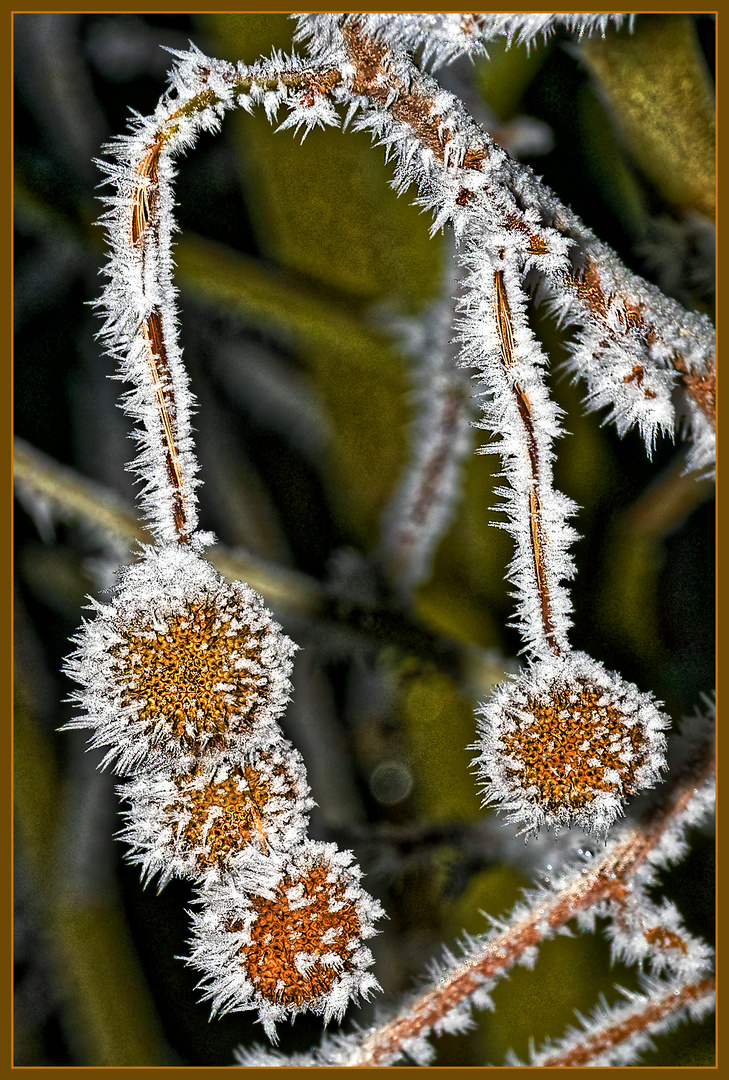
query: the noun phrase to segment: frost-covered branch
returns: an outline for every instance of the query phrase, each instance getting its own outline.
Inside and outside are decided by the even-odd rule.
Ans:
[[[177,339],[177,316],[172,257],[174,156],[192,145],[201,131],[218,129],[224,110],[237,106],[249,109],[260,100],[269,115],[285,100],[292,99],[290,122],[296,125],[303,108],[310,123],[332,123],[331,108],[325,96],[341,76],[329,67],[312,69],[291,58],[277,57],[249,68],[206,59],[197,49],[180,55],[170,88],[151,117],[135,117],[132,134],[118,137],[107,149],[116,159],[113,164],[100,162],[116,192],[105,200],[110,208],[105,219],[111,255],[105,271],[110,280],[97,304],[106,318],[100,335],[109,353],[119,361],[119,377],[133,385],[123,398],[126,411],[136,422],[135,437],[141,452],[132,467],[143,482],[142,501],[151,531],[159,540],[190,542],[197,526],[196,464],[190,425],[194,404]]]
[[[713,737],[690,752],[661,798],[640,823],[623,825],[610,840],[603,855],[586,866],[584,860],[565,868],[547,885],[529,892],[504,923],[493,919],[494,929],[488,934],[465,942],[461,959],[446,953],[445,962],[433,966],[428,987],[410,999],[392,1018],[384,1019],[370,1030],[326,1040],[310,1059],[297,1060],[297,1064],[368,1067],[391,1065],[407,1055],[419,1064],[428,1064],[434,1053],[427,1040],[430,1035],[467,1030],[472,1025],[471,1009],[490,1007],[493,985],[517,964],[533,967],[540,943],[560,933],[569,933],[568,925],[574,918],[583,929],[594,928],[596,916],[626,902],[634,891],[641,892],[653,882],[658,869],[679,860],[686,850],[685,832],[710,815],[714,800]],[[705,1000],[709,988],[703,982],[711,954],[699,942],[688,964],[682,948],[676,946],[676,931],[660,924],[646,930],[649,948],[662,954],[662,970],[676,971],[680,985],[702,985],[701,998]],[[240,1055],[241,1064],[264,1064],[267,1054],[253,1051]],[[681,927],[682,941],[688,951],[691,939]],[[693,1000],[687,990],[686,1007]]]
[[[563,582],[572,578],[575,568],[568,549],[577,534],[565,521],[576,510],[573,503],[554,488],[552,481],[553,438],[561,434],[560,409],[550,400],[544,377],[546,359],[529,325],[524,296],[519,287],[519,260],[504,247],[497,249],[486,263],[472,241],[467,251],[468,289],[460,308],[460,337],[464,345],[461,362],[479,370],[488,394],[482,405],[485,416],[479,426],[488,428],[495,437],[481,452],[499,452],[509,487],[496,490],[504,499],[508,522],[504,526],[514,538],[516,552],[509,571],[518,599],[516,624],[529,650],[538,656],[557,655],[569,649],[567,634],[570,624],[571,601]]]
[[[394,183],[401,191],[415,183],[418,203],[434,213],[432,231],[450,225],[468,275],[459,311],[460,363],[475,370],[485,387],[484,424],[492,433],[509,487],[500,491],[516,548],[510,575],[518,602],[516,622],[530,661],[522,677],[505,685],[483,709],[479,763],[487,796],[530,831],[574,823],[603,834],[621,811],[625,796],[655,783],[664,769],[665,728],[669,725],[650,698],[583,655],[569,651],[570,604],[566,584],[575,572],[569,548],[575,534],[567,522],[574,506],[551,484],[552,440],[560,434],[559,411],[551,401],[544,377],[545,357],[528,324],[526,287],[535,277],[558,317],[581,327],[571,363],[588,379],[588,404],[607,405],[620,433],[637,424],[650,454],[658,432],[674,433],[676,422],[673,397],[682,370],[698,437],[691,462],[705,465],[713,452],[713,434],[705,412],[713,383],[713,335],[708,319],[685,311],[633,274],[527,169],[511,159],[470,118],[460,102],[414,65],[412,58],[369,33],[360,16],[317,15],[300,18],[298,37],[308,40],[312,63],[334,58],[344,76],[332,95],[348,104],[347,122],[372,134],[395,160]]]
[[[468,116],[460,104],[417,68],[406,53],[389,48],[386,42],[370,35],[359,16],[302,16],[298,36],[308,39],[313,62],[335,58],[347,76],[334,93],[349,106],[349,116],[362,109],[355,125],[370,130],[396,159],[395,182],[401,190],[415,182],[421,203],[434,211],[434,230],[449,223],[459,241],[480,230],[482,238],[498,233],[518,256],[523,280],[538,279],[538,294],[547,299],[557,318],[578,328],[570,362],[571,371],[586,380],[590,408],[609,407],[608,417],[622,433],[637,424],[650,451],[659,432],[671,434],[677,425],[671,396],[675,386],[681,388],[686,397],[689,431],[694,442],[692,468],[706,468],[713,458],[715,411],[714,334],[708,317],[688,311],[623,266],[613,251],[600,241],[527,167],[510,159]]]
[[[270,119],[285,100],[291,105],[285,127],[333,122],[327,95],[341,77],[329,68],[315,70],[279,56],[251,68],[207,59],[195,49],[179,56],[170,88],[151,117],[136,117],[132,132],[109,146],[117,161],[103,166],[115,189],[106,218],[111,257],[105,273],[111,278],[98,304],[106,317],[101,336],[119,365],[118,377],[133,384],[123,403],[135,422],[140,453],[132,466],[144,483],[141,501],[155,542],[133,566],[121,568],[109,603],[91,602],[94,618],[83,623],[65,670],[78,686],[72,697],[80,712],[65,729],[92,728],[91,746],[107,748],[102,763],[132,778],[119,792],[128,804],[124,837],[145,878],[190,877],[199,887],[190,958],[216,1011],[254,1009],[273,1042],[276,1021],[310,1009],[328,1019],[341,1016],[350,1000],[379,986],[368,970],[374,959],[365,944],[383,910],[360,886],[352,855],[308,837],[309,792],[304,765],[277,723],[290,697],[293,644],[264,607],[262,597],[242,581],[226,583],[201,554],[214,538],[197,532],[195,461],[190,420],[194,404],[177,339],[176,291],[172,282],[173,158],[204,130],[216,130],[225,109],[262,102]],[[271,927],[278,929],[275,971],[271,965]]]
[[[693,983],[677,978],[669,980],[641,979],[642,993],[622,990],[626,1003],[611,1007],[603,1002],[589,1019],[582,1019],[582,1029],[571,1029],[560,1042],[550,1043],[530,1055],[529,1066],[546,1068],[573,1067],[625,1066],[633,1064],[639,1055],[653,1047],[652,1036],[672,1030],[682,1021],[688,1019],[699,1021],[713,1010],[715,1003],[715,976],[707,976]],[[507,1063],[513,1066],[524,1065],[511,1054]]]
[[[419,13],[415,15],[405,13],[397,15],[381,14],[364,14],[360,17],[368,33],[380,37],[392,46],[413,50],[422,49],[422,62],[434,70],[463,56],[487,56],[488,43],[505,37],[508,43],[529,46],[539,40],[544,40],[561,28],[581,36],[596,33],[604,34],[610,22],[619,27],[627,17],[632,22],[633,17],[620,14],[545,14]]]

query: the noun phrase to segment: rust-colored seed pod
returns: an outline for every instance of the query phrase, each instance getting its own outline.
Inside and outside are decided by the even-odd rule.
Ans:
[[[119,771],[135,771],[138,764],[159,752],[171,755],[171,772],[184,768],[189,757],[238,747],[239,739],[252,739],[253,746],[270,739],[288,700],[294,646],[271,617],[259,595],[242,582],[227,583],[215,570],[192,552],[179,547],[148,551],[140,562],[124,570],[111,604],[96,604],[96,619],[85,624],[77,638],[78,648],[67,669],[83,688],[75,696],[86,715],[68,726],[95,728],[92,744],[110,746],[106,761],[117,759]]]
[[[530,696],[512,715],[522,721],[501,738],[504,752],[520,764],[520,769],[505,767],[506,775],[525,789],[534,788],[538,799],[548,811],[557,812],[561,806],[578,810],[590,803],[599,792],[613,792],[618,786],[626,796],[636,792],[636,776],[641,766],[645,764],[649,750],[645,733],[637,723],[627,726],[625,717],[613,703],[603,701],[602,689],[579,678],[572,684],[555,680],[542,698]],[[524,721],[525,712],[531,717]]]
[[[121,837],[130,845],[129,861],[140,864],[145,881],[160,874],[160,887],[174,876],[213,881],[235,870],[241,856],[255,852],[265,856],[277,851],[287,851],[298,846],[306,834],[309,810],[312,805],[302,756],[282,737],[261,747],[208,756],[173,776],[153,771],[159,760],[150,762],[150,773],[140,773],[133,782],[120,789],[120,794],[128,801],[127,826]]]
[[[481,752],[475,763],[484,781],[486,801],[502,807],[530,833],[543,826],[561,828],[576,824],[590,831],[604,833],[621,812],[626,797],[654,784],[665,768],[665,729],[669,724],[651,698],[583,654],[574,652],[566,658],[540,661],[497,689],[491,701],[481,708],[479,719],[480,739],[476,746]]]
[[[122,642],[112,649],[114,674],[122,690],[122,704],[135,707],[137,719],[145,724],[145,733],[149,734],[162,723],[183,749],[194,750],[199,743],[212,750],[225,746],[229,732],[252,726],[258,701],[265,700],[266,676],[261,664],[262,639],[266,631],[236,624],[238,612],[232,597],[209,594],[194,597],[181,611],[162,615],[164,622],[140,612],[122,634]]]
[[[278,882],[236,893],[234,879],[206,889],[201,896],[202,909],[193,922],[194,937],[190,962],[205,973],[206,996],[213,1001],[213,1010],[222,1012],[255,1008],[270,1037],[275,1038],[275,1021],[308,1009],[329,1018],[340,1018],[349,1000],[358,994],[366,995],[378,985],[367,970],[374,960],[363,941],[374,933],[373,921],[383,914],[381,907],[359,885],[360,870],[351,864],[351,852],[339,852],[334,845],[305,840],[301,847],[282,862]]]
[[[255,917],[251,926],[252,942],[240,950],[239,957],[248,978],[262,997],[275,1004],[299,1006],[328,994],[352,953],[359,945],[361,926],[356,904],[346,898],[346,886],[341,880],[330,880],[332,868],[327,862],[319,862],[299,879],[289,874],[285,876],[273,898],[254,897],[250,904]],[[243,929],[239,920],[230,924],[232,931]]]

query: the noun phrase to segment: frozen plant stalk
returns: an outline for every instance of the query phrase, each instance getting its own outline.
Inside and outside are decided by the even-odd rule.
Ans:
[[[383,910],[362,890],[350,853],[314,844],[308,837],[308,812],[312,805],[302,758],[284,738],[278,720],[290,698],[294,649],[256,592],[242,582],[226,583],[203,557],[213,537],[197,530],[196,466],[190,421],[194,405],[177,340],[176,294],[172,279],[173,156],[191,144],[200,130],[216,129],[224,108],[287,95],[284,77],[295,91],[312,95],[307,118],[322,123],[328,114],[318,106],[329,76],[292,63],[285,77],[271,63],[247,70],[208,60],[195,50],[180,57],[171,88],[151,117],[134,119],[133,131],[110,146],[117,162],[103,166],[115,189],[106,218],[111,255],[105,271],[110,279],[98,304],[106,318],[100,335],[118,364],[118,377],[132,385],[122,398],[140,451],[131,466],[142,482],[141,508],[155,541],[132,567],[123,568],[108,603],[92,602],[93,618],[83,624],[65,670],[80,686],[73,696],[81,714],[66,727],[92,729],[91,745],[108,748],[103,761],[131,779],[119,791],[128,804],[123,834],[145,880],[185,877],[197,882],[199,890],[192,957],[216,1011],[254,1008],[275,1042],[275,1020],[309,1009],[339,1019],[351,999],[377,989],[370,950],[363,944]],[[268,977],[266,925],[279,927],[276,948],[282,954],[275,979]],[[304,914],[312,888],[317,893],[316,926],[307,931]],[[249,936],[244,948],[235,915],[220,916],[222,894]]]
[[[555,197],[476,126],[458,101],[417,68],[407,53],[388,44],[390,24],[360,16],[302,16],[300,30],[317,62],[334,55],[347,75],[334,94],[349,90],[354,126],[371,131],[395,160],[395,184],[401,189],[416,183],[419,203],[434,213],[433,231],[449,224],[455,236],[458,261],[466,272],[459,306],[460,364],[477,372],[484,424],[494,437],[487,450],[499,453],[507,485],[499,490],[516,551],[509,570],[517,601],[516,622],[529,657],[526,669],[481,710],[478,765],[488,800],[501,806],[528,834],[544,826],[564,827],[574,823],[603,835],[622,811],[625,797],[656,782],[665,767],[665,720],[650,699],[585,656],[573,653],[568,640],[571,606],[567,585],[575,570],[569,548],[577,534],[568,523],[574,505],[553,486],[553,440],[561,434],[559,410],[550,399],[544,376],[546,358],[528,322],[526,280],[529,273],[561,286],[560,294],[580,303],[587,334],[599,333],[607,376],[599,393],[614,402],[613,417],[621,430],[637,422],[650,450],[657,431],[674,427],[671,391],[676,375],[659,363],[660,348],[642,359],[641,378],[629,377],[640,340],[632,331],[630,302],[616,295],[595,315],[588,301],[601,293],[599,284],[587,285],[591,238],[581,244]],[[676,314],[668,335],[685,333]],[[611,275],[615,257],[603,259]],[[535,756],[539,759],[540,775],[531,766]],[[659,312],[664,326],[669,312]]]

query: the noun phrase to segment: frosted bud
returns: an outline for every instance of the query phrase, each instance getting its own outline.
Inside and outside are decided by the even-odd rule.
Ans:
[[[497,688],[490,701],[478,710],[479,739],[474,748],[480,751],[474,763],[482,780],[486,802],[507,811],[510,819],[522,825],[525,833],[536,833],[542,826],[560,829],[575,824],[590,832],[604,834],[621,813],[625,798],[656,783],[665,769],[665,730],[669,723],[652,698],[584,654],[574,653],[562,657],[540,660]]]
[[[173,876],[216,880],[223,873],[234,872],[240,855],[252,847],[266,856],[272,850],[288,850],[302,843],[308,826],[308,812],[312,806],[302,756],[282,737],[261,747],[232,750],[196,761],[176,775],[164,774],[165,761],[149,763],[148,769],[118,791],[130,804],[126,816],[127,826],[119,837],[131,846],[130,861],[141,865],[144,880],[160,874],[160,887]]]
[[[149,756],[161,751],[175,760],[229,748],[249,736],[260,742],[264,729],[273,729],[289,698],[292,657],[296,647],[280,630],[257,593],[241,582],[228,583],[203,559],[180,544],[146,550],[141,561],[120,571],[120,579],[109,604],[94,603],[95,617],[84,625],[75,639],[77,650],[67,661],[66,670],[82,687],[72,696],[84,713],[67,728],[93,728],[92,745],[110,747],[103,764],[116,760],[119,772],[130,771]]]
[[[351,852],[339,852],[334,844],[307,841],[289,857],[275,889],[234,890],[227,882],[203,890],[199,902],[201,910],[193,916],[193,934],[190,964],[205,974],[201,981],[215,1013],[256,1009],[269,1037],[276,1042],[275,1022],[307,1010],[323,1016],[325,1021],[342,1016],[350,1000],[380,988],[368,969],[374,961],[371,952],[362,942],[375,933],[373,922],[385,912],[359,885],[360,869],[351,863]]]

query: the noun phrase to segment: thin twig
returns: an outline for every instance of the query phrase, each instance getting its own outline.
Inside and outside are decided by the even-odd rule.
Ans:
[[[688,1011],[696,1018],[712,1008],[715,991],[715,977],[710,975],[697,981],[681,983],[677,980],[665,984],[664,993],[657,982],[649,983],[649,995],[630,995],[628,1005],[605,1010],[600,1023],[595,1021],[591,1031],[572,1034],[563,1040],[563,1047],[560,1052],[543,1051],[533,1055],[529,1065],[545,1068],[580,1067],[633,1063],[635,1052],[650,1045],[650,1036],[667,1030]]]

